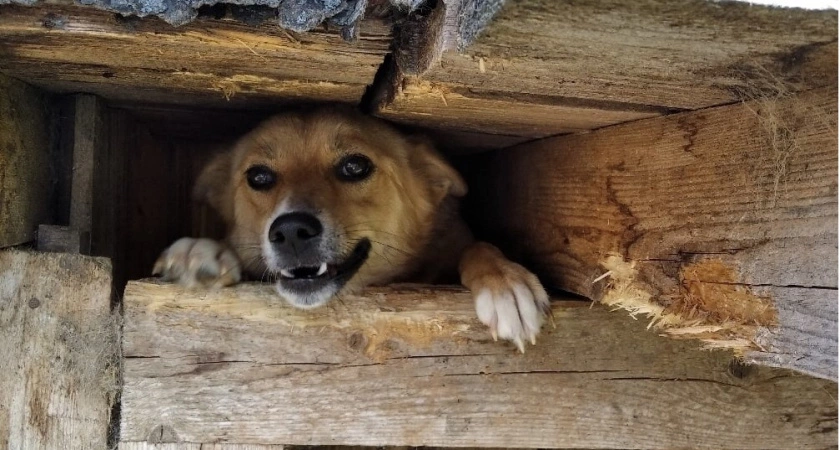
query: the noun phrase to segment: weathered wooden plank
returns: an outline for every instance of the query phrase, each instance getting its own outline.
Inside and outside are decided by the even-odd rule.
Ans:
[[[494,446],[499,447],[642,448],[821,448],[836,443],[836,384],[776,369],[734,367],[729,353],[699,351],[694,343],[662,339],[644,330],[646,325],[580,302],[558,302],[553,309],[557,328],[546,327],[537,344],[521,356],[513,346],[495,342],[475,318],[470,294],[458,288],[409,286],[372,289],[362,296],[348,295],[320,309],[305,311],[286,306],[269,285],[249,284],[216,291],[191,291],[171,285],[148,282],[130,282],[125,292],[124,369],[120,438],[125,442],[144,442],[167,435],[169,442],[328,445]]]
[[[503,132],[538,137],[582,129],[592,129],[681,109],[696,109],[738,101],[740,91],[765,85],[767,78],[795,80],[800,89],[836,85],[837,21],[836,12],[774,8],[737,2],[688,1],[677,4],[668,0],[561,2],[546,0],[508,1],[488,28],[462,53],[455,51],[459,43],[451,37],[461,2],[437,2],[437,10],[416,21],[422,25],[407,26],[398,37],[394,70],[381,80],[380,115],[394,120],[493,133]],[[414,35],[440,35],[430,44]],[[819,67],[802,72],[802,65]],[[424,33],[422,24],[433,29]]]
[[[37,241],[37,250],[44,252],[53,252],[76,253],[89,254],[89,235],[84,235],[76,229],[68,226],[48,225],[43,224],[38,226]]]
[[[111,285],[110,263],[104,259],[57,253],[34,253],[3,249],[0,253],[0,389],[0,448],[13,450],[82,448],[89,449],[105,449],[111,401],[116,392],[117,323],[110,314],[109,306]]]
[[[97,183],[108,169],[105,163],[109,152],[106,107],[101,99],[92,95],[80,95],[75,98],[74,107],[72,174],[69,224],[81,234],[90,236],[94,234],[95,223],[100,219],[94,214],[95,204],[106,187]]]
[[[837,379],[837,91],[831,88],[647,120],[585,134],[549,139],[495,153],[474,170],[473,190],[479,198],[477,225],[484,228],[485,237],[498,242],[532,266],[549,285],[655,317],[671,333],[702,338],[710,343],[749,351],[749,357]]]
[[[239,444],[211,443],[168,443],[152,444],[145,442],[121,442],[119,445],[119,450],[283,450],[284,446],[280,445]]]
[[[88,254],[109,257],[116,261],[122,261],[123,243],[127,237],[122,218],[127,194],[126,174],[128,155],[132,154],[129,150],[134,143],[129,141],[133,136],[124,124],[124,115],[114,114],[103,99],[95,95],[79,94],[74,97],[72,109],[72,130],[63,130],[72,136],[72,170],[69,224],[85,241],[80,247],[89,249]],[[124,264],[115,264],[114,280],[119,288],[124,282]]]
[[[278,99],[337,101],[358,102],[390,48],[390,29],[384,21],[373,17],[362,22],[360,39],[354,44],[344,42],[336,31],[319,30],[304,34],[287,33],[272,22],[253,27],[234,21],[203,18],[184,26],[175,28],[157,19],[121,18],[105,11],[64,4],[40,4],[36,7],[0,6],[0,70],[49,89],[91,92],[110,99],[170,103],[178,101],[229,106],[257,103],[277,105]]]
[[[52,194],[50,160],[52,128],[48,99],[44,94],[32,87],[0,74],[0,247],[4,247],[21,244],[35,239],[38,225],[49,221]]]

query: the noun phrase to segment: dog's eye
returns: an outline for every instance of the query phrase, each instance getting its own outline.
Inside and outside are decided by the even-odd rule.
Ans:
[[[341,159],[336,168],[338,178],[344,181],[353,182],[362,180],[370,176],[374,167],[372,161],[366,156],[358,154],[352,154]]]
[[[248,184],[252,189],[259,191],[270,189],[276,184],[277,178],[277,173],[265,166],[259,165],[248,168],[246,172],[246,176]]]

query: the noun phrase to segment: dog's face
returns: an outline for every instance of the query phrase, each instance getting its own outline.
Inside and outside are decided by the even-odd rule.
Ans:
[[[323,304],[340,291],[389,281],[416,269],[417,257],[430,239],[437,207],[447,195],[463,196],[467,190],[463,180],[428,144],[406,138],[384,123],[347,110],[329,109],[313,113],[280,115],[269,120],[241,139],[232,151],[219,155],[203,170],[196,187],[196,196],[212,205],[228,223],[230,244],[236,249],[246,270],[255,275],[270,275],[276,279],[278,292],[295,306],[312,307]]]

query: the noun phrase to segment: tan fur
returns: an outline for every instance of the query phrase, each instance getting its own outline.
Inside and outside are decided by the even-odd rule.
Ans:
[[[460,175],[425,141],[404,136],[383,122],[340,108],[330,108],[308,113],[284,114],[270,119],[240,140],[232,150],[216,157],[202,172],[195,189],[195,197],[212,205],[229,225],[230,232],[226,240],[241,262],[244,272],[259,280],[267,270],[260,244],[270,219],[281,204],[327,212],[330,228],[337,231],[341,250],[348,253],[361,238],[368,238],[372,245],[369,257],[343,288],[341,292],[394,281],[455,281],[460,266],[462,281],[477,294],[482,292],[495,298],[523,296],[521,286],[532,292],[524,299],[509,300],[527,308],[536,303],[539,314],[528,327],[525,319],[496,320],[496,309],[478,315],[493,328],[495,322],[523,321],[520,331],[493,330],[494,334],[514,341],[522,349],[522,340],[534,338],[546,310],[547,296],[536,278],[520,266],[510,262],[492,245],[476,242],[458,214],[458,198],[467,194],[467,187]],[[375,166],[373,174],[362,182],[348,183],[335,176],[336,162],[346,154],[364,154]],[[255,191],[248,184],[244,173],[254,165],[264,165],[279,174],[277,185],[266,191]],[[158,262],[174,260],[165,253]],[[216,252],[221,253],[227,250],[222,246]]]

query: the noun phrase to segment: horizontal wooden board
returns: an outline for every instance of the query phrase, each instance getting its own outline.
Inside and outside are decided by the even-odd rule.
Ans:
[[[283,450],[284,446],[280,445],[238,444],[190,443],[167,443],[153,444],[145,442],[124,442],[119,444],[118,449],[121,450]]]
[[[107,260],[70,254],[26,252],[8,249],[0,252],[0,375],[0,448],[13,450],[22,449],[60,450],[65,449],[106,449],[111,401],[117,393],[117,323],[110,314],[111,268]]]
[[[220,443],[312,445],[371,445],[611,448],[643,447],[648,448],[821,448],[835,444],[837,419],[836,384],[775,369],[737,366],[726,352],[702,352],[692,343],[662,339],[645,329],[645,324],[581,302],[556,302],[553,309],[556,328],[548,326],[523,356],[510,344],[493,342],[485,328],[475,319],[470,295],[460,288],[411,286],[372,289],[360,296],[346,295],[322,308],[306,311],[288,307],[269,285],[250,284],[214,291],[191,291],[172,285],[142,281],[129,283],[124,296],[124,388],[122,396],[121,433],[122,442]]]
[[[837,92],[835,87],[637,122],[590,133],[549,139],[509,149],[474,161],[472,182],[477,208],[476,224],[487,238],[497,242],[536,270],[547,284],[598,300],[647,297],[661,313],[673,312],[705,295],[695,289],[726,295],[772,300],[778,312],[778,321],[745,321],[751,325],[779,325],[761,332],[764,338],[744,335],[739,346],[760,351],[750,357],[837,379]],[[721,325],[733,309],[726,308],[704,325]],[[622,281],[609,262],[613,254],[624,264]],[[688,275],[702,267],[713,270],[687,280]],[[684,317],[698,317],[688,308]],[[724,343],[734,336],[719,336]],[[616,287],[634,292],[617,293]],[[715,314],[701,306],[698,311]]]
[[[456,52],[454,39],[417,52],[415,39],[400,39],[409,47],[397,49],[399,67],[379,86],[393,97],[380,105],[379,115],[397,120],[494,133],[502,129],[506,133],[538,137],[583,129],[591,129],[682,109],[691,110],[738,101],[741,91],[766,87],[768,80],[793,80],[802,88],[836,85],[837,35],[837,12],[767,7],[738,2],[643,0],[620,2],[610,0],[562,2],[547,0],[507,1],[498,15],[464,53]],[[444,37],[451,33],[452,22],[437,21]],[[459,2],[438,2],[438,8],[458,8]],[[441,14],[429,14],[431,22]]]
[[[359,41],[353,44],[344,42],[337,31],[314,31],[303,34],[288,33],[272,23],[252,27],[236,21],[203,18],[182,27],[173,27],[158,19],[125,18],[95,9],[58,3],[28,7],[0,5],[0,71],[50,90],[90,92],[107,98],[133,101],[235,106],[276,103],[281,100],[357,102],[374,76],[390,46],[390,27],[382,20],[374,18],[363,21]]]
[[[432,127],[441,127],[448,130],[505,135],[516,135],[536,138],[583,131],[623,122],[658,116],[669,111],[664,108],[609,104],[588,104],[546,96],[537,96],[511,92],[507,95],[480,94],[471,86],[454,87],[412,79],[404,81],[393,102],[379,111],[378,115],[395,121]]]
[[[35,240],[38,225],[52,220],[52,209],[51,159],[53,128],[49,99],[35,88],[0,74],[0,247],[12,246]]]

